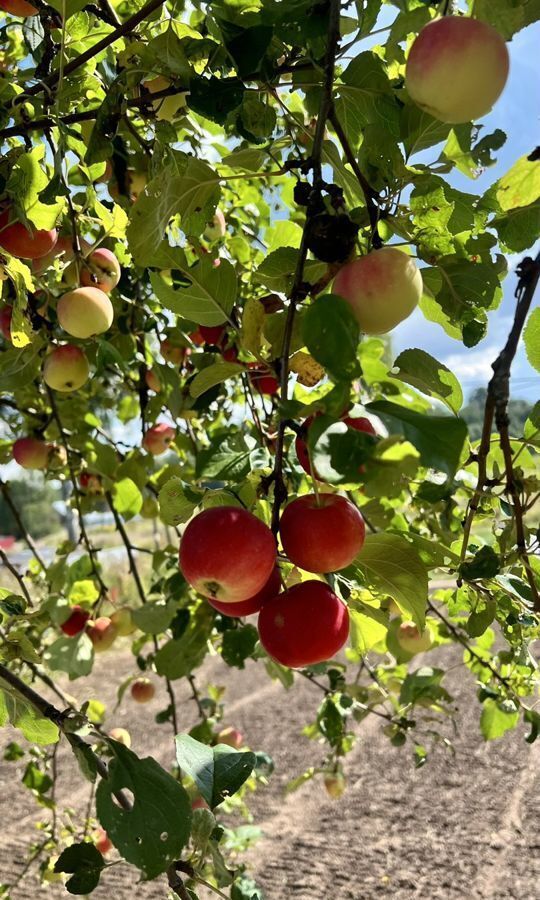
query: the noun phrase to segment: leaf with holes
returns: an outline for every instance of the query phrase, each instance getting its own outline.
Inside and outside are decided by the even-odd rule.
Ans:
[[[141,759],[129,749],[114,741],[109,746],[115,757],[110,763],[108,779],[101,781],[96,792],[96,809],[98,818],[114,845],[125,859],[140,869],[146,879],[151,879],[164,872],[173,861],[179,858],[189,838],[191,823],[191,807],[186,790],[153,759],[149,757]],[[130,791],[133,796],[133,808],[129,811],[120,807],[112,792]]]
[[[179,767],[193,778],[201,794],[212,809],[234,794],[244,783],[256,766],[256,755],[250,752],[239,752],[221,743],[214,747],[210,747],[197,741],[188,734],[176,736],[176,754]]]

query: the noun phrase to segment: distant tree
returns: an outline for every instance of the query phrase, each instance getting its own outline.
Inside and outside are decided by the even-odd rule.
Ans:
[[[467,404],[461,411],[461,416],[468,423],[471,440],[478,440],[481,435],[484,413],[484,408],[486,396],[486,388],[478,388],[471,395]],[[531,404],[522,399],[511,399],[508,404],[508,411],[510,422],[510,434],[517,435],[521,434],[525,422],[532,408]],[[495,423],[492,430],[496,430]]]

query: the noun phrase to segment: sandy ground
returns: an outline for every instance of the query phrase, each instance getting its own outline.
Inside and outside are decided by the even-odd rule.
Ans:
[[[490,745],[482,741],[478,727],[479,707],[472,678],[459,663],[459,650],[445,649],[445,663],[457,662],[446,682],[459,707],[455,757],[440,750],[421,770],[414,769],[410,748],[394,749],[382,732],[383,721],[373,717],[358,726],[358,740],[346,763],[349,789],[340,800],[329,800],[320,781],[309,782],[294,794],[284,795],[286,782],[323,758],[324,748],[301,735],[301,727],[313,718],[321,696],[313,686],[300,678],[291,693],[269,681],[262,666],[249,665],[245,671],[228,670],[219,659],[210,660],[198,680],[228,685],[226,722],[242,729],[251,748],[268,752],[275,759],[276,771],[268,787],[259,791],[252,805],[256,824],[261,826],[265,836],[250,853],[251,867],[270,900],[375,900],[381,898],[436,900],[488,900],[537,900],[540,896],[539,778],[540,744],[527,745],[521,729]],[[40,813],[28,791],[20,783],[23,765],[0,762],[3,826],[0,841],[0,882],[10,882],[22,867],[28,842]],[[166,766],[173,754],[170,726],[155,726],[152,715],[165,704],[163,697],[146,706],[136,706],[128,699],[107,725],[124,725],[132,734],[134,750],[141,756],[151,754]],[[122,865],[109,869],[93,896],[98,900],[152,900],[168,896],[164,880],[138,885],[134,868]],[[93,695],[106,700],[112,710],[115,685],[134,668],[128,654],[101,656],[84,692],[76,681],[70,689],[81,700]],[[81,781],[68,749],[63,747],[59,756],[60,783],[58,797],[61,806],[85,808],[89,786]],[[12,900],[68,897],[63,886],[41,888],[31,876],[11,892]],[[187,683],[177,682],[176,689],[182,729],[188,729],[196,718]],[[436,652],[429,654],[429,664],[437,664]]]

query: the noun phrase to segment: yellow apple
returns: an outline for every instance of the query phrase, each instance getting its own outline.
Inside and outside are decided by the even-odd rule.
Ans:
[[[89,376],[89,365],[86,356],[82,350],[74,345],[67,344],[55,347],[47,356],[43,366],[43,377],[45,382],[50,388],[62,392],[70,392],[78,389],[84,385]]]
[[[62,328],[73,337],[82,338],[88,338],[107,331],[113,322],[114,312],[110,299],[103,291],[96,287],[81,287],[67,293],[62,296],[58,302],[57,309],[58,321]]]

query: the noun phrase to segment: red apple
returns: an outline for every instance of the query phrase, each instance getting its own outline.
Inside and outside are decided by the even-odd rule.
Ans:
[[[183,362],[186,351],[187,348],[173,344],[167,337],[161,342],[160,349],[164,360],[175,365],[179,365]]]
[[[198,331],[206,343],[214,345],[219,345],[219,344],[226,332],[226,328],[224,325],[214,326],[204,326],[200,325]]]
[[[74,345],[67,344],[54,347],[45,359],[43,367],[43,377],[46,384],[53,389],[63,392],[70,392],[78,389],[84,385],[89,375],[89,365],[86,356],[82,350]]]
[[[95,287],[108,294],[117,286],[121,276],[121,270],[120,265],[114,253],[106,248],[101,247],[94,250],[86,257],[85,264],[81,269],[81,285]]]
[[[16,439],[13,445],[12,451],[14,460],[22,467],[26,469],[46,469],[48,464],[51,451],[51,445],[39,439],[30,437]]]
[[[43,274],[54,264],[55,260],[61,257],[63,262],[66,263],[74,259],[74,255],[73,240],[72,236],[60,235],[51,251],[45,255],[33,261],[31,267],[33,272],[37,274]],[[64,271],[63,276],[64,280],[66,272],[71,267],[67,267]]]
[[[239,354],[238,349],[235,345],[223,349],[221,354],[223,359],[227,362],[237,362]]]
[[[451,123],[465,123],[486,115],[502,93],[507,80],[509,69],[509,54],[503,38],[491,25],[473,18],[461,16],[444,16],[429,23],[422,29],[411,47],[406,66],[406,85],[408,93],[417,105],[442,122]]]
[[[121,727],[117,727],[112,729],[109,733],[109,737],[118,742],[129,748],[131,747],[131,736],[129,732],[125,729]]]
[[[331,659],[346,642],[349,630],[349,614],[346,605],[335,595],[327,584],[319,581],[311,580],[293,586],[263,606],[259,615],[258,627],[261,643],[268,654],[283,665],[296,668],[312,665]]]
[[[61,624],[60,628],[65,635],[72,637],[77,635],[84,630],[86,624],[90,617],[89,613],[79,605],[74,605],[71,609],[70,616]]]
[[[351,308],[363,332],[370,335],[380,335],[388,332],[405,319],[414,311],[422,295],[422,276],[414,260],[401,250],[389,246],[371,252],[348,263],[340,269],[334,281],[333,292],[345,299]]]
[[[79,485],[82,490],[90,494],[100,494],[104,490],[99,475],[98,475],[85,471],[79,475]]]
[[[159,423],[153,426],[145,433],[142,444],[145,450],[153,455],[160,455],[166,451],[174,440],[176,432],[174,428],[164,423]]]
[[[155,393],[159,393],[161,390],[161,383],[158,374],[152,369],[147,369],[145,373],[145,380],[147,387]]]
[[[67,293],[60,298],[57,305],[57,313],[60,326],[69,334],[77,338],[88,338],[103,333],[109,329],[113,322],[114,312],[110,299],[105,292],[96,287],[81,287]]]
[[[4,339],[11,342],[11,323],[13,311],[12,306],[5,306],[0,311],[0,331],[3,335]]]
[[[317,573],[334,572],[346,567],[353,561],[363,546],[365,535],[365,525],[360,511],[346,498],[336,494],[323,494],[319,498],[314,494],[303,495],[289,503],[282,515],[280,525],[280,533],[284,550],[291,562],[306,571]]]
[[[17,221],[10,224],[11,212],[9,208],[0,213],[0,246],[13,256],[24,259],[37,259],[49,253],[56,243],[58,235],[56,229],[46,230],[27,229],[22,223]]]
[[[243,734],[238,730],[232,727],[226,727],[217,734],[216,743],[224,744],[238,750],[242,747],[244,740]]]
[[[282,581],[279,567],[276,564],[267,582],[261,590],[251,598],[242,602],[234,603],[221,602],[207,597],[209,603],[222,614],[231,617],[242,617],[250,615],[259,611],[264,603],[276,596],[280,592],[282,585]]]
[[[249,379],[252,385],[262,394],[270,396],[275,395],[279,390],[279,382],[274,373],[267,367],[257,362],[248,363]]]
[[[24,0],[0,0],[0,8],[11,15],[24,18],[33,16],[37,14],[39,10]]]
[[[117,629],[109,617],[103,616],[89,623],[87,633],[93,645],[95,653],[103,652],[111,647],[117,635]]]
[[[106,832],[103,828],[99,828],[96,836],[95,845],[99,852],[103,855],[107,854],[114,847]]]
[[[152,682],[147,678],[141,677],[133,681],[130,689],[132,698],[139,703],[146,703],[152,700],[155,694],[155,688]]]
[[[263,522],[246,510],[235,507],[217,507],[205,510],[193,518],[187,526],[181,540],[179,560],[182,573],[195,590],[209,598],[227,603],[246,601],[262,590],[272,574],[276,559],[276,544],[271,531]]]
[[[204,799],[203,797],[199,796],[193,799],[191,805],[192,810],[205,809],[209,809],[208,803]]]
[[[298,459],[302,467],[306,473],[315,477],[319,480],[324,480],[317,472],[313,473],[310,466],[307,440],[309,429],[316,416],[310,416],[304,422],[301,427],[301,433],[296,437],[295,448]],[[369,419],[365,417],[355,417],[345,416],[341,420],[349,427],[355,430],[370,434],[376,436],[377,433]]]

